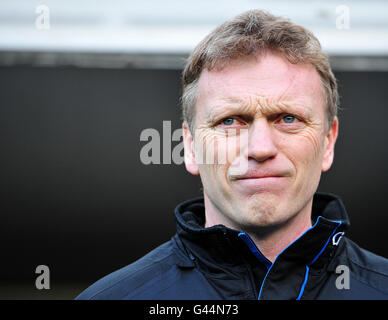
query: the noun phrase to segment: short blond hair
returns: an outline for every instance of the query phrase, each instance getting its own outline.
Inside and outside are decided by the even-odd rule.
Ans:
[[[198,91],[198,80],[203,69],[222,69],[229,61],[252,55],[259,55],[268,50],[280,52],[291,64],[310,64],[314,66],[320,76],[323,86],[324,96],[327,109],[328,128],[332,125],[334,119],[337,114],[338,104],[338,92],[336,79],[331,69],[328,57],[323,51],[317,38],[308,30],[282,17],[278,17],[261,10],[249,10],[225,22],[215,29],[198,44],[188,58],[182,75],[183,91],[181,100],[182,104],[183,120],[187,122],[191,131],[194,132],[194,123],[195,107]]]

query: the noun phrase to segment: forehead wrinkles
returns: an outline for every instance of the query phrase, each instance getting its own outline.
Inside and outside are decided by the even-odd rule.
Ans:
[[[298,111],[301,113],[306,114],[306,107],[299,106],[296,102],[291,100],[284,96],[280,98],[276,98],[272,97],[256,95],[251,95],[243,98],[235,97],[229,97],[222,99],[225,105],[216,106],[211,110],[211,114],[220,114],[227,113],[232,111],[238,112],[242,114],[247,114],[253,116],[262,116],[271,115],[275,113],[285,113],[294,111]]]

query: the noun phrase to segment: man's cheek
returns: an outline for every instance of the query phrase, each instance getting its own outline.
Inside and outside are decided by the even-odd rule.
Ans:
[[[240,129],[237,133],[233,132],[220,142],[219,147],[219,151],[218,153],[221,158],[218,159],[223,161],[218,163],[222,164],[227,164],[229,169],[228,175],[242,175],[246,173],[248,169],[248,129]]]
[[[202,164],[208,165],[219,164],[225,164],[226,162],[224,155],[225,153],[224,148],[225,150],[225,137],[220,136],[216,134],[209,130],[205,130],[207,131],[202,131],[197,134],[197,138],[195,142],[195,152],[197,163]]]
[[[316,161],[320,158],[321,153],[321,149],[320,145],[321,141],[314,135],[304,133],[297,136],[293,136],[293,139],[289,139],[282,149],[288,158],[299,170],[305,168],[313,166]]]
[[[324,135],[319,135],[318,133],[311,130],[307,130],[299,134],[298,139],[298,144],[302,147],[304,147],[303,154],[310,155],[314,160],[320,157],[320,156],[322,149],[322,145],[324,142],[322,138],[320,138]]]

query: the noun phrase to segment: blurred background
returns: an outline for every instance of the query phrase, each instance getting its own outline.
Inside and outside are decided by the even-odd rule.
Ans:
[[[388,258],[388,244],[386,198],[387,133],[388,105],[388,1],[255,1],[251,0],[229,1],[166,1],[146,0],[140,1],[0,0],[0,242],[1,250],[0,299],[72,299],[88,286],[105,275],[132,262],[171,237],[175,231],[173,211],[178,202],[201,195],[199,178],[189,175],[182,164],[142,164],[139,151],[148,143],[139,139],[143,129],[153,128],[160,132],[162,144],[163,121],[171,121],[172,131],[180,127],[180,78],[185,59],[197,43],[218,24],[245,10],[258,8],[287,17],[313,31],[330,57],[333,69],[338,79],[341,98],[340,131],[333,168],[322,177],[320,190],[337,194],[342,197],[353,225],[346,234],[363,247]],[[36,268],[40,264],[50,268],[50,290],[35,288]],[[172,148],[180,143],[172,141]]]

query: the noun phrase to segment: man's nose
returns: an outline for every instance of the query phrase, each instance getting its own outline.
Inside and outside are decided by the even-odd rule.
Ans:
[[[248,159],[254,159],[259,162],[263,162],[276,156],[278,152],[278,150],[274,142],[274,136],[272,131],[270,125],[266,119],[262,118],[254,121],[252,124],[248,133]]]

